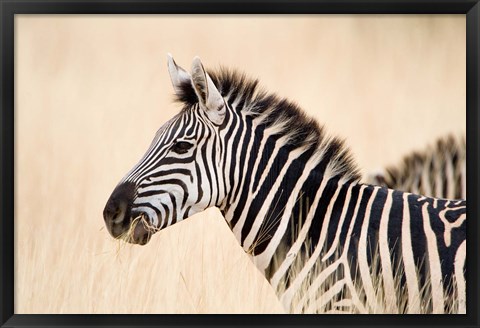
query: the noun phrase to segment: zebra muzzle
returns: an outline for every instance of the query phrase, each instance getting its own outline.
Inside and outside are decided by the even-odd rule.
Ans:
[[[153,232],[151,228],[148,224],[143,215],[142,215],[140,219],[137,221],[134,220],[132,223],[133,231],[131,237],[127,241],[135,244],[144,245],[148,242],[153,234]]]
[[[103,213],[104,221],[109,232],[114,238],[118,238],[125,234],[125,233],[129,228],[131,224],[130,213],[131,205],[134,195],[135,189],[135,185],[131,183],[123,183],[115,188],[115,189],[109,198],[105,206]]]

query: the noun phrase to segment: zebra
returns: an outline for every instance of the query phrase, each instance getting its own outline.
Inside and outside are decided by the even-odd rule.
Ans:
[[[373,313],[380,307],[391,313],[443,313],[449,310],[447,304],[450,299],[458,299],[453,312],[465,313],[466,200],[443,200],[361,183],[359,171],[343,139],[328,135],[323,126],[308,116],[294,103],[262,89],[258,81],[234,70],[223,68],[216,71],[206,71],[199,57],[194,58],[190,73],[176,64],[173,57],[168,55],[168,69],[177,100],[182,106],[180,112],[160,127],[146,153],[115,187],[104,208],[103,215],[108,232],[115,238],[121,238],[130,243],[144,245],[150,240],[153,234],[210,207],[217,207],[241,246],[272,287],[286,310],[292,313]]]
[[[452,135],[447,135],[436,140],[435,145],[429,145],[422,151],[416,151],[404,157],[400,165],[388,167],[384,170],[369,176],[367,182],[371,184],[380,185],[390,188],[424,195],[438,198],[455,199],[466,199],[466,145],[465,138]]]

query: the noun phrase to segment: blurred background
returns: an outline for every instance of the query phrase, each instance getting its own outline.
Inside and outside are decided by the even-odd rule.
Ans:
[[[272,290],[244,253],[217,210],[211,209],[156,234],[147,246],[131,246],[112,239],[104,227],[102,212],[107,199],[117,183],[145,152],[157,129],[180,109],[172,102],[173,94],[166,66],[166,53],[172,53],[177,63],[189,71],[194,56],[199,55],[207,68],[225,66],[243,71],[259,80],[266,89],[293,100],[325,126],[330,133],[345,139],[364,174],[397,162],[409,151],[420,149],[447,133],[464,134],[466,121],[465,15],[381,15],[189,16],[185,15],[105,16],[15,15],[15,313],[280,313],[282,309]]]

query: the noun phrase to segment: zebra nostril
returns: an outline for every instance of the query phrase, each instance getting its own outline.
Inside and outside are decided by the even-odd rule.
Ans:
[[[104,210],[103,214],[105,222],[109,223],[116,220],[118,215],[120,214],[120,209],[118,205],[115,201],[109,200]]]
[[[118,223],[123,219],[121,213],[122,215],[122,211],[119,209],[117,209],[115,213],[112,216],[112,220],[114,223]]]
[[[104,209],[103,214],[105,223],[107,227],[111,234],[115,236],[120,234],[123,231],[130,221],[130,209],[131,203],[134,197],[135,187],[134,183],[122,183],[116,187],[107,202]]]
[[[119,224],[124,220],[126,212],[127,212],[127,203],[123,202],[109,201],[106,206],[104,212],[104,219],[107,223],[112,224]]]

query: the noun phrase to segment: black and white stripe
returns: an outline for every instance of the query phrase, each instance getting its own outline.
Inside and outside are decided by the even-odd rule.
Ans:
[[[457,137],[449,135],[438,139],[434,145],[430,145],[425,149],[421,151],[416,151],[404,157],[401,163],[396,166],[389,166],[384,170],[370,175],[367,179],[368,183],[384,186],[390,188],[414,193],[432,197],[450,199],[466,199],[466,145],[464,137]]]
[[[393,313],[446,312],[449,298],[458,298],[455,312],[465,312],[465,201],[440,200],[360,183],[360,176],[347,149],[341,140],[327,136],[323,128],[302,113],[297,106],[286,100],[259,90],[256,81],[226,70],[206,73],[197,57],[194,61],[191,75],[176,65],[170,56],[169,71],[178,99],[183,105],[182,111],[160,129],[146,154],[117,187],[123,190],[123,185],[134,186],[135,190],[128,204],[124,220],[130,223],[136,214],[144,215],[157,231],[212,206],[218,206],[240,244],[271,284],[287,310],[293,312],[371,313],[383,309]],[[104,214],[107,222],[114,211],[110,199]]]

